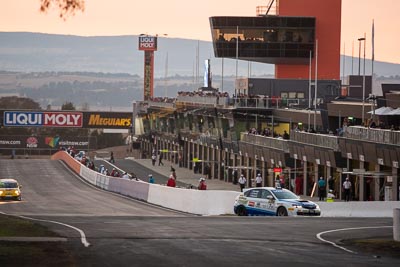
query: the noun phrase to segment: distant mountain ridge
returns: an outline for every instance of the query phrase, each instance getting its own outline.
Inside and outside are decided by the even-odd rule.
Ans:
[[[23,32],[0,32],[0,70],[26,72],[63,71],[80,71],[114,73],[127,73],[143,76],[143,52],[138,50],[138,36],[134,35],[126,36],[104,36],[86,37],[70,35],[63,35]],[[211,59],[211,69],[216,75],[221,75],[221,59],[215,59],[211,42],[176,38],[158,37],[158,50],[155,54],[155,77],[176,76],[196,76],[196,48],[199,44],[199,75],[203,76],[203,63],[205,59]],[[375,61],[374,72],[379,76],[393,76],[400,75],[400,64],[381,62]],[[269,64],[252,63],[251,71],[254,76],[270,75],[274,73],[274,66]],[[224,62],[224,76],[235,75],[235,60],[227,59]],[[239,61],[239,76],[247,76],[248,70],[248,62]],[[346,75],[351,74],[351,57],[346,56]],[[366,75],[371,73],[370,60],[366,60]],[[354,59],[354,74],[358,73],[358,58]],[[166,65],[168,53],[168,70]],[[342,56],[340,64],[344,62]]]

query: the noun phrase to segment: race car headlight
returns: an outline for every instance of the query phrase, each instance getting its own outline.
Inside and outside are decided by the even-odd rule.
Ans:
[[[298,204],[292,204],[292,207],[299,208],[303,207],[302,206]]]
[[[14,192],[17,196],[18,195],[20,194],[19,190],[15,190]]]
[[[0,191],[0,195],[4,194],[3,193],[3,191]]]

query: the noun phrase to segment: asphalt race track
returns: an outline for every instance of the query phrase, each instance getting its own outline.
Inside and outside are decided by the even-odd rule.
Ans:
[[[83,182],[60,162],[40,159],[0,160],[0,177],[16,178],[23,186],[23,202],[11,201],[0,201],[0,212],[16,215],[23,215],[38,219],[60,222],[78,228],[85,233],[89,247],[83,245],[78,231],[61,225],[47,222],[41,222],[66,237],[74,254],[78,260],[78,266],[256,266],[339,266],[400,266],[400,258],[380,257],[379,251],[370,254],[347,247],[355,253],[349,252],[320,240],[315,236],[321,232],[336,229],[362,227],[386,227],[378,228],[334,232],[321,236],[325,239],[340,244],[340,240],[353,238],[390,237],[392,233],[392,219],[386,218],[313,218],[247,217],[225,216],[209,217],[193,216],[153,206],[96,189]]]

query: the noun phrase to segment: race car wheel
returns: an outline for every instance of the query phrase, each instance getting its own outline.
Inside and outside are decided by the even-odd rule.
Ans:
[[[240,216],[247,216],[247,212],[245,207],[243,206],[239,206],[237,209],[237,215]]]
[[[277,216],[288,216],[287,210],[283,207],[280,207],[277,211]]]

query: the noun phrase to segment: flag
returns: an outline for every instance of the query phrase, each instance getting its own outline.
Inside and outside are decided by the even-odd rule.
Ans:
[[[374,21],[373,19],[372,28],[372,61],[374,61]]]

